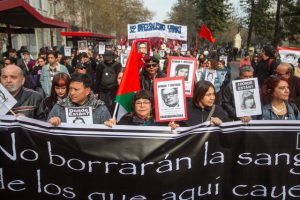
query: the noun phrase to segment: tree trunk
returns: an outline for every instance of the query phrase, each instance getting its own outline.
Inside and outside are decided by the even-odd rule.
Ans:
[[[274,37],[273,43],[274,47],[277,47],[280,40],[280,16],[281,8],[282,0],[277,0],[276,18],[275,24]]]

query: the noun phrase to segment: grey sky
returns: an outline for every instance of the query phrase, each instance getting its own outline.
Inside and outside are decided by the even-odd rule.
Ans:
[[[170,12],[172,5],[173,5],[178,1],[176,0],[144,0],[145,5],[149,10],[154,12],[154,16],[152,20],[154,22],[163,22],[163,20],[167,19],[167,12]],[[239,4],[239,1],[237,0],[228,0],[235,6],[233,7],[237,8]],[[241,12],[240,10],[236,10],[236,12]],[[237,14],[242,14],[240,13],[239,13]]]

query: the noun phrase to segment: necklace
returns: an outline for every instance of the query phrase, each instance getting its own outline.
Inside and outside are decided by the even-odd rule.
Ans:
[[[275,112],[279,113],[285,110],[286,106],[285,108],[284,102],[282,103],[283,105],[281,109],[279,109],[274,106],[273,105],[272,103],[272,108]]]
[[[286,114],[282,115],[278,115],[275,113],[276,116],[278,120],[287,120]]]

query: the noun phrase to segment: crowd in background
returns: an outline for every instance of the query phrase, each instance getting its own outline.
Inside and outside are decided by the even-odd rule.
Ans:
[[[300,58],[298,67],[288,63],[281,63],[272,47],[266,46],[253,52],[243,51],[239,66],[239,75],[234,79],[246,79],[257,77],[260,89],[263,112],[261,116],[250,116],[236,117],[236,112],[233,94],[230,61],[236,59],[238,52],[234,53],[219,50],[205,50],[207,49],[181,51],[181,49],[162,51],[153,47],[151,55],[147,58],[140,72],[141,91],[135,94],[132,104],[135,112],[126,114],[118,123],[111,118],[114,111],[116,93],[122,77],[124,66],[120,62],[121,55],[125,50],[119,49],[115,46],[106,46],[105,54],[99,55],[97,47],[90,48],[84,53],[73,47],[71,56],[64,56],[64,49],[56,47],[50,48],[41,48],[37,57],[34,59],[26,47],[22,47],[17,51],[9,46],[0,59],[1,71],[1,83],[16,99],[17,103],[8,114],[23,115],[37,119],[48,121],[54,125],[58,125],[62,122],[66,122],[65,108],[75,106],[91,106],[93,110],[93,123],[104,123],[110,126],[115,124],[142,125],[168,125],[174,128],[178,126],[191,126],[210,120],[212,124],[219,125],[223,122],[238,120],[248,122],[252,119],[290,120],[299,119],[298,110],[300,106],[300,80],[299,76]],[[202,76],[195,79],[194,96],[187,99],[188,120],[181,122],[157,123],[154,116],[155,109],[153,99],[153,79],[167,76],[168,56],[197,57],[197,69],[202,71]],[[217,74],[213,82],[204,79],[209,70],[215,70],[219,72],[225,72],[226,76],[222,77]],[[252,94],[248,93],[245,98],[245,106],[254,106],[250,100]],[[227,54],[226,61],[219,58]],[[160,60],[165,60],[162,66]]]

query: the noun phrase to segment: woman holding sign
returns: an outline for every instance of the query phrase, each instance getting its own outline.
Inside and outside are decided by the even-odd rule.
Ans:
[[[157,126],[158,124],[155,120],[152,112],[154,107],[153,96],[151,92],[147,90],[141,90],[134,95],[132,102],[133,110],[135,111],[126,114],[123,116],[117,124],[120,125],[129,125],[148,126]],[[116,124],[116,120],[114,119],[110,119],[104,123],[106,126],[111,127]]]
[[[262,87],[262,96],[264,100],[265,104],[263,107],[263,119],[268,120],[300,120],[299,111],[296,105],[290,102],[289,101],[289,96],[290,92],[288,82],[284,79],[279,76],[269,76],[271,77],[267,78]]]
[[[203,123],[204,122],[209,121],[213,125],[221,125],[223,121],[224,122],[228,121],[227,114],[219,105],[215,105],[216,96],[216,92],[214,87],[212,83],[208,81],[200,80],[202,81],[197,82],[194,87],[194,95],[192,99],[192,102],[187,103],[187,106],[188,120],[184,122],[185,127],[186,126],[191,126]]]

